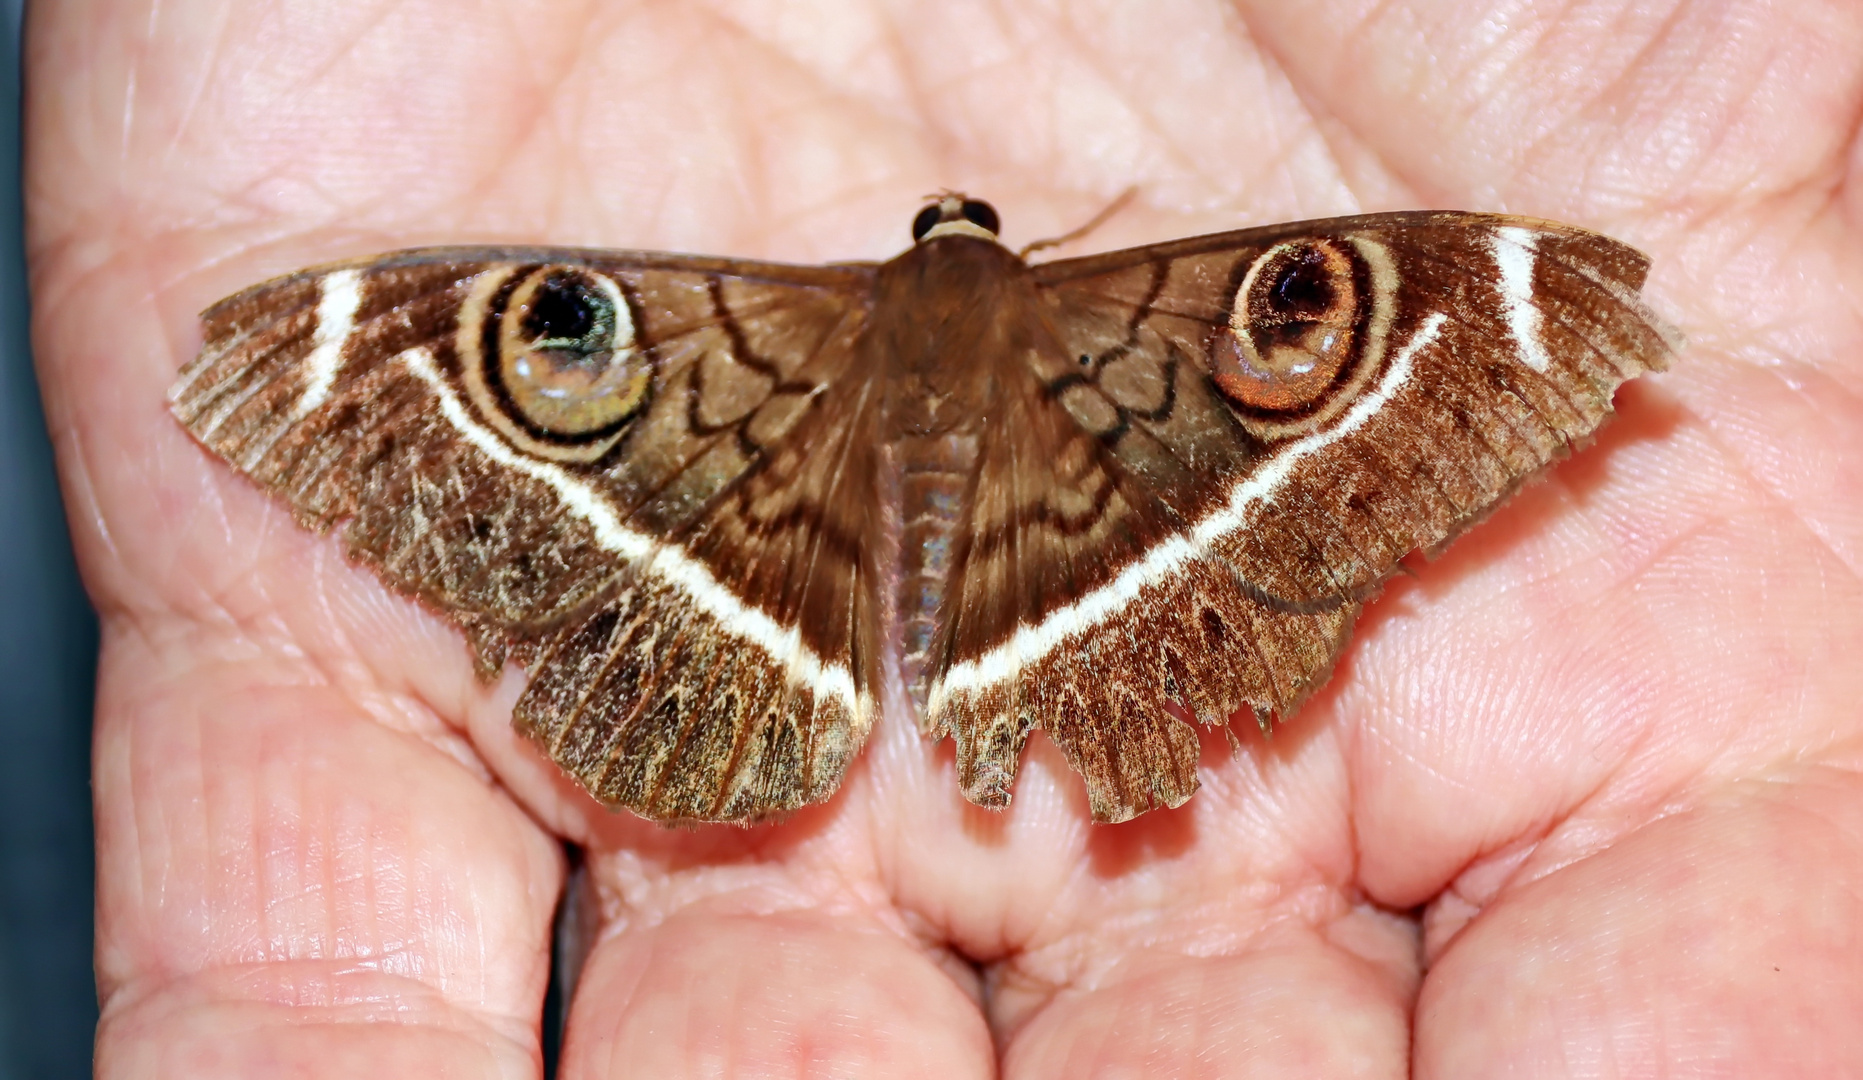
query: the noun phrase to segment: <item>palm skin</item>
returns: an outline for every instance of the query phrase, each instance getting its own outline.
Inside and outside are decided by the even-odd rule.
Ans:
[[[105,626],[96,739],[101,1076],[535,1076],[562,836],[585,846],[602,922],[573,1005],[561,1076],[1834,1076],[1862,1072],[1863,699],[1863,8],[1848,0],[1156,4],[473,4],[71,0],[29,18],[29,220],[37,345],[80,556]],[[243,285],[304,264],[426,242],[581,243],[815,260],[890,256],[922,194],[948,184],[994,200],[1012,244],[1067,230],[1133,183],[1141,196],[1075,251],[1357,209],[1450,206],[1552,217],[1609,231],[1654,255],[1650,297],[1691,339],[1672,373],[1625,389],[1604,439],[1372,605],[1332,684],[1269,742],[1206,740],[1203,791],[1181,810],[1091,827],[1080,782],[1037,736],[1007,814],[962,804],[950,752],[887,720],[835,799],[776,826],[670,830],[598,809],[507,727],[522,675],[480,686],[456,632],[380,585],[190,442],[162,409],[166,383],[199,342],[193,312]]]

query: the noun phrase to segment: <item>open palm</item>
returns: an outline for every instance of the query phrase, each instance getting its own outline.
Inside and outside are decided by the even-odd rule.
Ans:
[[[1484,1076],[1833,1075],[1863,1070],[1863,779],[1863,147],[1863,8],[1847,0],[1151,4],[278,2],[73,0],[33,9],[29,33],[29,199],[37,341],[81,559],[106,625],[96,749],[101,1076],[534,1075],[564,837],[585,847],[598,927],[571,1011],[563,1076]],[[1372,605],[1334,683],[1277,735],[1234,758],[1211,741],[1197,798],[1122,826],[1091,827],[1080,782],[1037,736],[1008,813],[963,804],[949,752],[887,719],[836,799],[775,826],[670,830],[601,810],[507,727],[521,675],[482,687],[454,630],[384,588],[189,441],[163,410],[165,386],[199,342],[193,312],[237,287],[301,265],[424,242],[572,242],[809,260],[888,257],[925,192],[958,186],[995,202],[1012,245],[1076,225],[1130,184],[1140,197],[1088,242],[1107,247],[1294,217],[1427,205],[1527,213],[1610,231],[1655,256],[1649,296],[1691,339],[1673,374],[1628,387],[1604,439]]]

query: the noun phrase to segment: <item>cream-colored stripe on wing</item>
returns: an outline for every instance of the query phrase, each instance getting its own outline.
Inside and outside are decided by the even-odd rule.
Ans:
[[[842,700],[853,717],[867,717],[869,704],[857,690],[847,665],[825,663],[802,643],[799,628],[782,626],[762,612],[743,603],[719,583],[706,568],[677,548],[625,527],[610,504],[589,485],[555,464],[519,454],[475,419],[437,367],[432,353],[425,346],[406,350],[396,358],[432,389],[447,420],[459,434],[494,462],[548,484],[571,513],[589,525],[598,544],[610,552],[640,563],[646,572],[679,589],[728,632],[761,648],[817,697]]]
[[[362,272],[356,268],[332,271],[321,279],[313,348],[306,360],[306,385],[294,408],[293,419],[301,419],[322,405],[327,399],[341,366],[343,349],[355,326],[355,320],[362,303]]]
[[[1234,489],[1227,504],[1197,524],[1191,532],[1160,543],[1111,581],[1064,608],[1057,609],[1033,626],[1023,626],[1008,640],[975,660],[956,663],[931,690],[928,707],[935,713],[948,695],[981,689],[1013,677],[1022,666],[1037,662],[1072,636],[1091,629],[1122,611],[1146,586],[1158,582],[1204,554],[1217,539],[1246,524],[1250,510],[1258,504],[1271,500],[1299,462],[1347,436],[1369,421],[1407,382],[1418,354],[1436,340],[1447,318],[1441,312],[1431,315],[1396,355],[1374,389],[1357,399],[1338,424],[1290,444]]]
[[[1538,257],[1537,246],[1538,238],[1534,230],[1513,226],[1496,229],[1491,241],[1491,247],[1499,272],[1498,286],[1508,328],[1520,348],[1520,360],[1536,372],[1545,373],[1551,362],[1542,338],[1542,316],[1534,297],[1534,269]]]

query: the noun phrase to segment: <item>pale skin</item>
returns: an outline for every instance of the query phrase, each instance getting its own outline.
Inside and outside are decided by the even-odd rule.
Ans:
[[[95,752],[100,1076],[535,1076],[562,837],[587,847],[602,924],[572,1006],[562,1076],[1824,1077],[1863,1067],[1863,309],[1863,5],[1837,0],[1156,4],[486,4],[67,0],[30,13],[28,201],[37,347],[79,555],[105,625]],[[1077,226],[1131,184],[1138,198],[1067,254],[1277,220],[1423,205],[1517,212],[1601,228],[1654,256],[1649,298],[1691,341],[1672,373],[1626,389],[1604,438],[1372,605],[1333,682],[1270,740],[1206,738],[1202,792],[1181,810],[1095,828],[1078,779],[1037,736],[1006,814],[962,803],[949,750],[884,720],[837,798],[776,825],[669,830],[600,809],[507,727],[521,672],[481,686],[456,631],[384,587],[190,441],[163,411],[164,388],[199,342],[193,313],[225,293],[302,265],[420,243],[549,241],[813,260],[889,257],[924,194],[951,185],[994,201],[1012,245]]]

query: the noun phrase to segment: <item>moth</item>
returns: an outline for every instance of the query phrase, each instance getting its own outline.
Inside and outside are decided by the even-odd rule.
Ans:
[[[1552,222],[1453,211],[1390,213],[1274,225],[1033,264],[998,243],[998,214],[984,202],[945,193],[916,215],[913,246],[889,262],[811,266],[633,251],[496,247],[419,249],[307,270],[251,287],[204,312],[204,346],[170,391],[172,412],[195,438],[321,531],[340,526],[351,558],[461,627],[487,679],[513,660],[529,671],[513,722],[600,801],[661,821],[757,822],[830,797],[882,711],[914,714],[925,736],[954,739],[958,782],[974,804],[1007,807],[1025,740],[1040,727],[1084,778],[1094,820],[1110,823],[1185,801],[1198,787],[1199,727],[1283,718],[1326,679],[1362,606],[1408,552],[1438,550],[1517,487],[1594,435],[1622,382],[1667,366],[1676,342],[1639,298],[1648,259],[1616,240]]]

